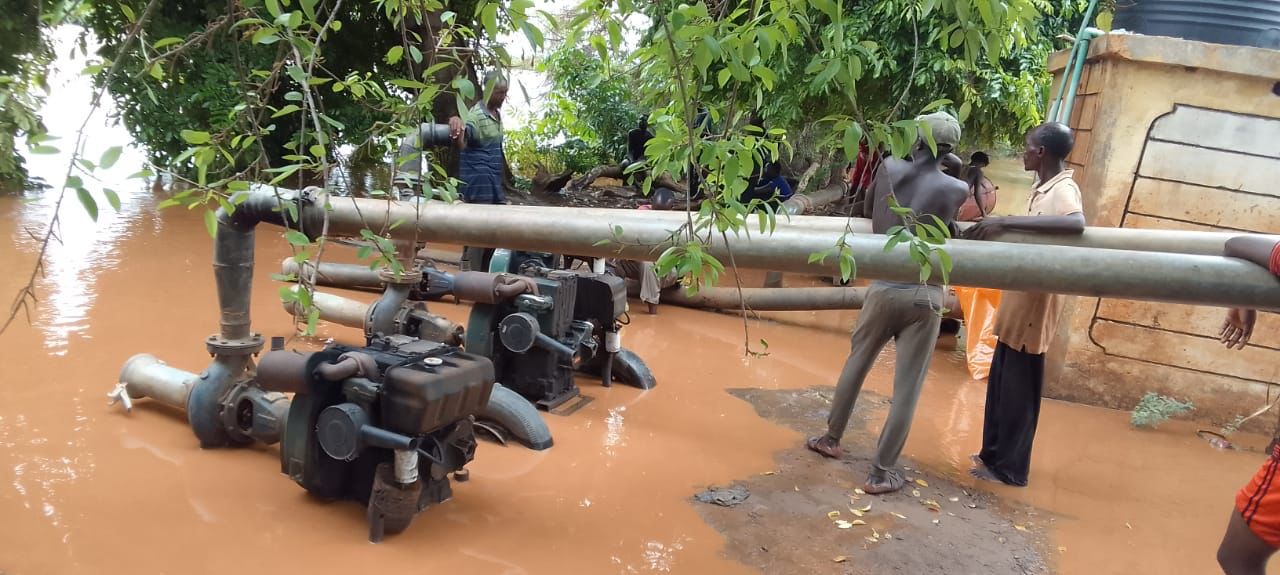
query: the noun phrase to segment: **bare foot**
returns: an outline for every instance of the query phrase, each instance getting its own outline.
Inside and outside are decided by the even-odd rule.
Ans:
[[[658,315],[658,305],[653,303],[648,303],[647,306],[649,314],[654,315]]]
[[[888,493],[900,490],[904,486],[905,481],[902,475],[895,471],[890,470],[888,471],[873,471],[864,484],[863,489],[866,493],[873,494],[881,494]]]
[[[842,458],[843,452],[837,441],[825,435],[823,436],[810,437],[806,443],[807,448],[828,458],[837,459]]]
[[[1005,484],[1006,483],[999,478],[988,468],[984,465],[980,464],[970,470],[970,475],[978,479],[1001,484]]]

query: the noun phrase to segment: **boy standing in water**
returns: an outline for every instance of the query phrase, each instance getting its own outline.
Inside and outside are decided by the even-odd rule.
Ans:
[[[975,467],[971,472],[975,477],[1024,487],[1028,481],[1032,445],[1038,421],[1044,377],[1045,353],[1049,347],[1065,302],[1065,296],[1045,293],[1004,292],[997,312],[994,330],[998,340],[989,375],[981,452],[973,457]],[[1061,123],[1044,123],[1027,134],[1023,156],[1024,170],[1037,173],[1039,183],[1031,193],[1026,216],[987,217],[966,231],[965,238],[981,240],[991,239],[1005,231],[1056,234],[1082,234],[1085,228],[1081,194],[1064,162],[1074,146],[1071,129]]]
[[[1227,575],[1265,575],[1267,562],[1280,546],[1280,483],[1275,476],[1280,475],[1280,423],[1278,421],[1274,437],[1268,449],[1268,457],[1255,476],[1236,496],[1235,505],[1217,555],[1219,564]],[[1246,260],[1265,267],[1274,275],[1280,278],[1280,244],[1261,237],[1242,236],[1228,240],[1224,255]],[[1230,349],[1243,349],[1249,341],[1256,321],[1256,311],[1247,309],[1231,309],[1220,331],[1222,342]]]
[[[839,458],[843,454],[839,444],[865,379],[878,355],[891,338],[895,341],[897,353],[892,406],[881,433],[871,472],[863,488],[867,493],[885,493],[902,489],[904,478],[894,467],[905,443],[939,330],[944,293],[940,285],[876,281],[870,285],[851,340],[852,350],[840,375],[825,435],[811,438],[806,443],[808,448],[826,457]],[[935,216],[948,227],[967,195],[965,183],[942,172],[942,161],[959,143],[961,132],[959,123],[948,114],[940,112],[917,118],[927,123],[936,144],[936,154],[921,136],[909,160],[887,158],[879,169],[873,189],[873,231],[882,234],[892,227],[903,223],[902,218],[891,211],[889,201],[892,197],[899,205],[911,208],[917,216],[929,222]]]

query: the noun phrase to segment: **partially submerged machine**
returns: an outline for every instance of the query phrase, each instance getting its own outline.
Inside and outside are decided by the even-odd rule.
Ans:
[[[305,489],[321,498],[355,500],[367,505],[370,541],[380,541],[384,534],[401,532],[422,509],[451,497],[450,476],[461,481],[477,448],[473,420],[490,409],[491,397],[515,396],[496,384],[493,363],[486,357],[465,352],[450,343],[416,337],[425,333],[444,341],[462,335],[423,309],[403,306],[416,277],[389,276],[384,296],[369,308],[369,322],[376,327],[362,347],[333,344],[313,354],[285,351],[280,337],[257,364],[254,359],[264,347],[263,337],[249,328],[255,229],[260,222],[297,227],[312,233],[313,228],[297,221],[298,210],[288,206],[324,204],[314,190],[284,197],[264,194],[245,194],[234,212],[218,211],[214,261],[222,328],[204,342],[214,362],[199,375],[171,367],[145,353],[127,360],[112,398],[130,408],[133,399],[149,397],[186,412],[189,424],[203,448],[281,443],[281,470]],[[537,419],[536,411],[530,408],[521,417]],[[507,398],[506,410],[521,410]]]
[[[656,386],[656,380],[642,359],[621,345],[621,331],[627,308],[625,280],[609,274],[560,269],[553,254],[498,249],[488,259],[489,273],[461,272],[453,278],[453,294],[460,299],[474,302],[466,331],[466,350],[493,359],[502,383],[544,409],[553,410],[566,406],[563,412],[570,412],[584,405],[583,401],[569,403],[582,395],[575,381],[575,371],[598,375],[605,386],[610,386],[616,374],[620,382],[645,390]],[[509,299],[488,298],[490,277],[515,277],[534,288],[528,293]]]
[[[395,324],[387,327],[401,333],[448,343],[463,342],[468,352],[491,358],[502,385],[546,410],[566,415],[586,403],[575,380],[576,373],[600,377],[605,387],[616,381],[642,389],[652,389],[657,382],[643,359],[621,346],[621,332],[627,313],[626,284],[620,277],[592,271],[562,269],[561,258],[553,254],[499,249],[475,261],[489,270],[445,273],[421,261],[401,279],[413,285],[407,300],[384,304],[382,299],[369,305],[328,293],[317,293],[314,298],[324,320],[364,329],[367,336],[379,332],[374,320],[378,306],[400,305]],[[359,288],[390,279],[357,265],[322,264],[316,273],[331,285]],[[448,295],[473,304],[466,330],[426,311],[424,301],[416,301],[427,293],[433,298]],[[281,265],[285,275],[296,275],[300,268],[289,258]],[[537,450],[542,444],[515,429],[513,435]]]

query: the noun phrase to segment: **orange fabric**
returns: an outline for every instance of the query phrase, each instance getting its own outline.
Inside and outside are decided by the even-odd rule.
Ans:
[[[966,344],[967,367],[972,378],[980,380],[988,377],[997,341],[993,328],[995,316],[1003,294],[1000,290],[980,288],[954,287],[955,291],[964,315],[966,330]]]
[[[1280,548],[1280,477],[1280,460],[1274,453],[1262,466],[1250,482],[1236,496],[1236,508],[1253,533],[1273,548]]]

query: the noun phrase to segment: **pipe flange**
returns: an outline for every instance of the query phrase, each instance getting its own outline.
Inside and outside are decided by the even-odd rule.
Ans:
[[[262,335],[254,333],[247,338],[239,339],[226,339],[217,334],[209,336],[206,340],[206,347],[209,353],[213,355],[234,356],[244,356],[257,354],[264,346],[264,339]]]
[[[378,271],[378,278],[385,283],[393,285],[405,285],[416,286],[420,284],[424,275],[420,269],[408,268],[403,269],[398,275],[389,268],[384,268]]]

